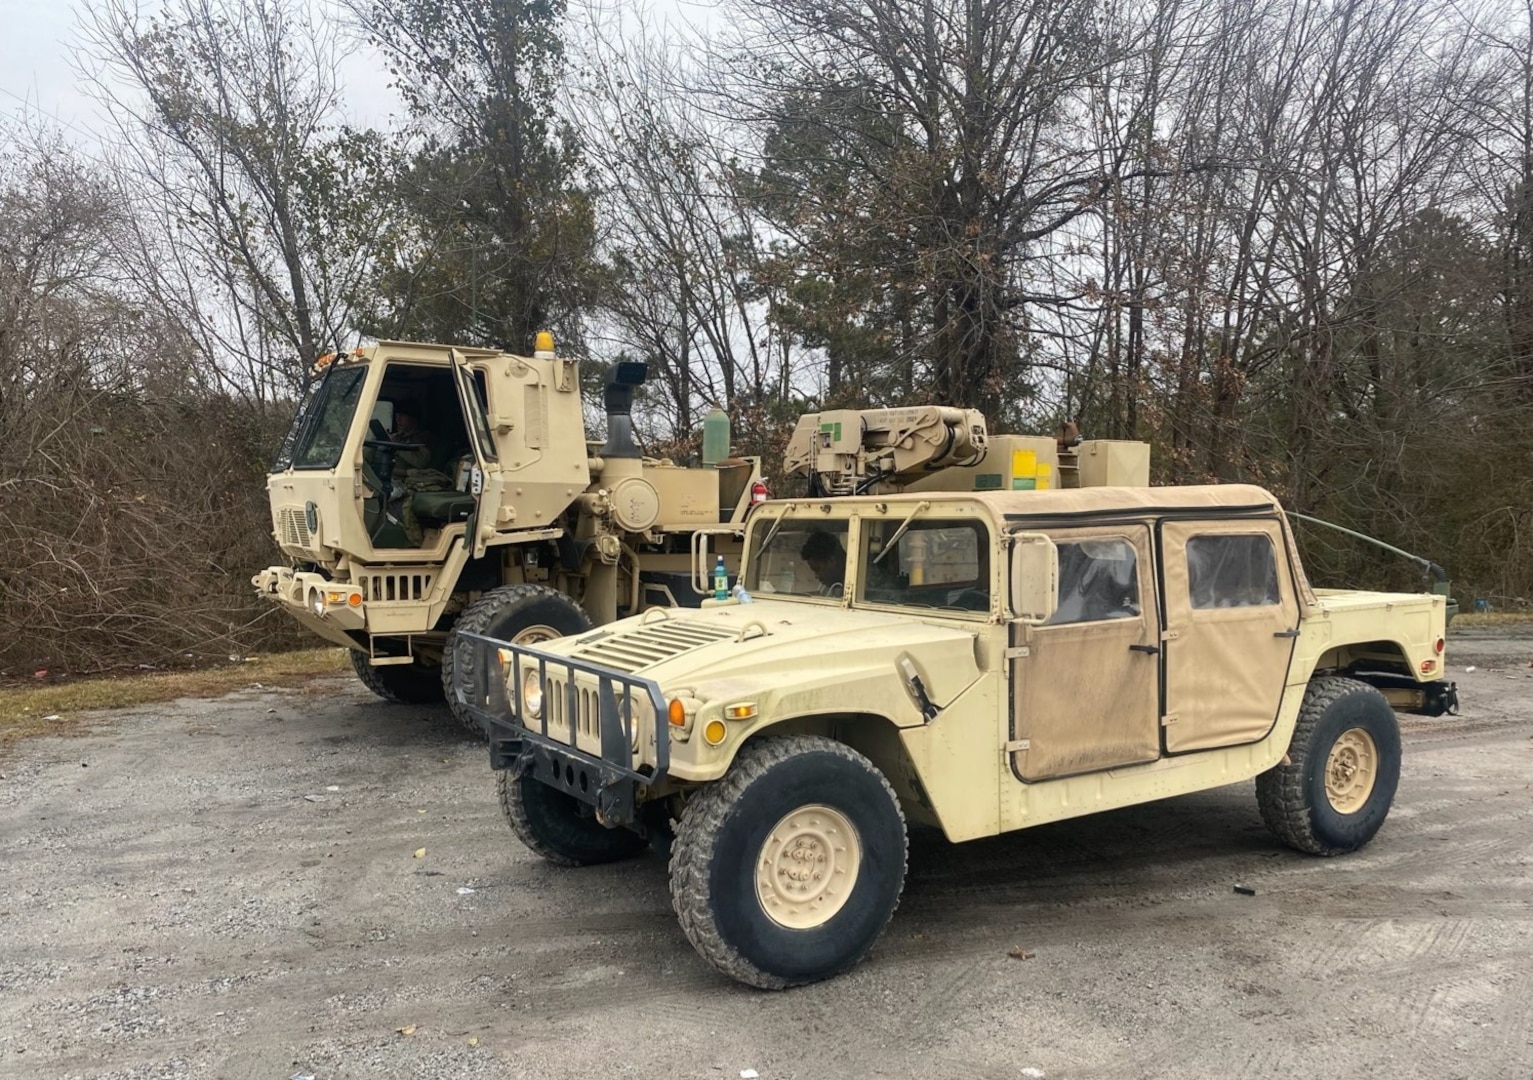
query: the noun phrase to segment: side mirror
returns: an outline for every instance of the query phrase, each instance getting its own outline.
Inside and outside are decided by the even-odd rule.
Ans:
[[[1044,624],[1055,613],[1058,602],[1058,552],[1053,542],[1045,535],[1038,533],[1020,533],[1013,536],[1010,573],[1010,597],[1013,616],[1016,620],[1033,624]]]

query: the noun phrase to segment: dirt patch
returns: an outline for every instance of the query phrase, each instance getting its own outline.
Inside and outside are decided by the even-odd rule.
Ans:
[[[692,952],[675,923],[659,858],[574,872],[549,866],[520,848],[501,821],[485,752],[437,711],[378,703],[345,679],[85,717],[86,739],[30,739],[0,769],[0,1074],[33,1080],[187,1078],[722,1078],[754,1068],[762,1080],[865,1077],[1092,1078],[1279,1076],[1503,1079],[1530,1075],[1533,1040],[1533,672],[1481,670],[1458,678],[1464,715],[1405,723],[1405,770],[1394,814],[1373,844],[1354,856],[1316,860],[1282,848],[1261,828],[1250,783],[955,847],[930,834],[913,837],[907,893],[891,927],[868,961],[841,979],[783,994],[756,993],[722,980]]]
[[[8,744],[30,736],[71,734],[83,715],[93,711],[118,709],[179,699],[216,697],[238,690],[300,686],[319,676],[332,676],[350,669],[345,648],[318,648],[243,659],[217,667],[49,681],[43,678],[0,684],[0,754]]]

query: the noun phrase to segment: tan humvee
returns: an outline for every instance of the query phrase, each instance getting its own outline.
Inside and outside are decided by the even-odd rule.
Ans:
[[[705,959],[729,977],[775,989],[828,977],[858,963],[882,932],[903,887],[907,821],[934,825],[956,842],[1255,778],[1262,817],[1284,843],[1321,855],[1363,846],[1385,821],[1399,777],[1400,741],[1392,707],[1437,715],[1457,702],[1444,674],[1445,597],[1311,589],[1298,560],[1286,517],[1272,494],[1254,486],[1230,486],[973,493],[925,492],[765,503],[749,522],[742,580],[750,595],[683,613],[658,610],[534,648],[478,637],[480,681],[462,691],[462,706],[489,726],[503,809],[518,838],[551,861],[575,865],[613,860],[670,837],[671,892],[683,930]]]

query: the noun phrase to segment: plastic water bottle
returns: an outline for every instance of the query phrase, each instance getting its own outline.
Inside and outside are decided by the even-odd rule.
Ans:
[[[740,604],[748,604],[753,603],[753,599],[743,585],[743,583],[737,582],[733,589],[732,594],[736,601]]]
[[[713,573],[714,589],[714,599],[720,601],[727,600],[729,596],[728,574],[725,565],[724,556],[718,555]]]

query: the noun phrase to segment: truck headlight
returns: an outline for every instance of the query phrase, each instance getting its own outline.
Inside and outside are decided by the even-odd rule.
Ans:
[[[311,595],[311,601],[310,605],[316,616],[323,617],[326,612],[326,604],[323,592],[316,590]]]
[[[543,689],[542,680],[538,671],[532,670],[524,675],[521,688],[521,702],[525,715],[532,719],[537,719],[541,717],[543,702]]]

